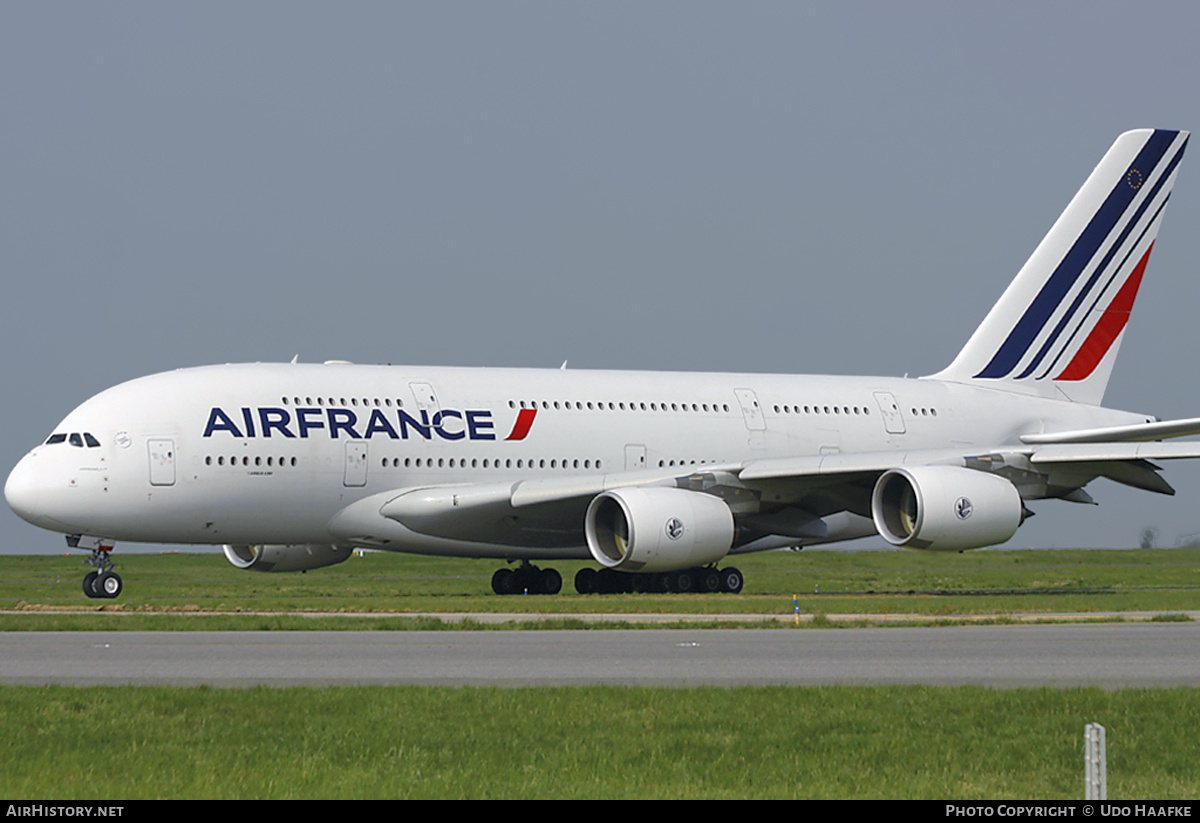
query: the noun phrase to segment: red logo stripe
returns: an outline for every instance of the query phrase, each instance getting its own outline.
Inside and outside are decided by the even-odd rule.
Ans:
[[[1106,354],[1127,323],[1154,243],[1150,247],[1128,278],[1067,367],[1054,379],[1076,381],[1088,378]]]
[[[529,432],[533,424],[537,411],[536,409],[522,409],[519,413],[512,430],[508,437],[505,438],[506,441],[519,441],[524,439]]]

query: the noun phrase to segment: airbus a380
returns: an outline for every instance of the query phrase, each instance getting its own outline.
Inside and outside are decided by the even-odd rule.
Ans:
[[[939,373],[919,379],[860,377],[371,366],[344,363],[227,365],[177,370],[122,383],[82,403],[15,467],[4,486],[8,504],[24,519],[92,550],[84,591],[90,597],[117,597],[123,585],[109,556],[114,541],[220,545],[238,568],[267,571],[307,570],[342,562],[356,548],[521,561],[492,576],[496,593],[560,591],[560,574],[532,562],[592,558],[602,567],[576,575],[578,591],[638,590],[740,591],[743,577],[734,567],[717,568],[728,555],[879,535],[895,546],[935,551],[962,551],[1006,542],[1030,513],[1026,502],[1050,498],[1091,503],[1084,487],[1098,476],[1152,492],[1173,494],[1154,460],[1200,457],[1200,443],[1167,439],[1200,433],[1200,418],[1162,422],[1150,414],[1105,409],[1100,404],[1189,136],[1182,131],[1138,130],[1120,136],[952,363]]]

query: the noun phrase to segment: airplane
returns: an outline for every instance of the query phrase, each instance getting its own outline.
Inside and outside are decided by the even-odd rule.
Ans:
[[[4,485],[8,505],[29,523],[67,535],[69,545],[91,551],[83,593],[94,598],[116,598],[124,588],[110,555],[115,541],[219,545],[236,568],[271,572],[305,571],[344,562],[355,548],[506,560],[491,578],[494,593],[558,593],[562,575],[535,562],[591,558],[601,567],[576,574],[577,591],[742,591],[743,575],[725,559],[756,551],[839,542],[878,534],[893,546],[932,551],[961,551],[1005,543],[1030,514],[1030,500],[1093,502],[1085,487],[1098,476],[1150,492],[1174,494],[1153,461],[1200,457],[1200,441],[1165,441],[1200,433],[1200,418],[1163,421],[1149,414],[1105,409],[1100,404],[1190,135],[1185,131],[1146,129],[1120,135],[949,367],[921,378],[430,367],[282,363],[221,365],[177,370],[125,382],[82,403],[16,465]]]

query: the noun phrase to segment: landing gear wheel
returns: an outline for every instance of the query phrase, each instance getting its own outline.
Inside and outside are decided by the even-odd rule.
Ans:
[[[574,583],[576,590],[579,594],[589,594],[596,593],[595,581],[597,572],[594,569],[586,567],[581,569],[575,574]]]
[[[500,568],[493,574],[491,584],[494,593],[500,595],[531,594],[558,594],[562,588],[562,578],[560,573],[553,568],[543,569],[524,561],[517,569]]]
[[[740,571],[736,568],[732,567],[728,567],[719,572],[721,580],[721,589],[726,592],[731,593],[738,593],[742,590],[744,583],[744,579]]]
[[[508,589],[508,580],[512,573],[512,571],[506,568],[499,568],[493,575],[491,581],[491,586],[494,593],[500,595],[511,593]]]
[[[597,573],[597,592],[605,594],[617,594],[632,593],[636,575],[619,572],[609,569],[603,569]]]
[[[112,599],[119,595],[123,587],[121,578],[112,571],[116,565],[111,559],[112,543],[102,538],[78,535],[65,535],[68,548],[90,550],[90,556],[84,562],[95,570],[86,574],[82,582],[83,593],[90,598]],[[112,579],[106,582],[106,578]]]
[[[106,572],[99,575],[96,579],[94,585],[94,589],[99,597],[107,599],[114,599],[120,595],[123,586],[121,578],[115,573],[111,572]]]
[[[670,587],[671,591],[679,593],[686,593],[691,591],[695,588],[693,578],[690,571],[684,570],[672,574],[670,580]]]
[[[582,594],[649,593],[740,593],[744,584],[742,573],[734,567],[719,570],[714,567],[697,567],[676,571],[649,573],[622,573],[607,569],[596,570],[585,567],[576,572],[574,582],[576,591]]]
[[[561,574],[554,569],[550,568],[543,570],[540,574],[540,592],[549,595],[557,594],[561,591],[562,585],[562,579]]]

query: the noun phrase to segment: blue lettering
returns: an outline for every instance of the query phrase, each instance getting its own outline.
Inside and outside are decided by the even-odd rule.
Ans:
[[[317,408],[296,409],[297,422],[299,426],[299,436],[302,438],[307,438],[309,429],[320,429],[325,428],[325,424],[319,420],[315,421],[311,421],[306,418],[312,415],[321,415],[321,410]]]
[[[203,437],[209,437],[216,431],[226,431],[236,438],[240,438],[243,436],[234,423],[220,408],[214,407],[210,410],[210,414]]]
[[[484,410],[469,410],[465,412],[470,440],[495,440],[495,435],[491,433],[493,426],[490,416],[490,411]]]
[[[439,435],[443,438],[449,440],[458,440],[463,439],[466,435],[466,431],[449,432],[444,428],[443,423],[447,418],[453,418],[462,419],[462,413],[451,410],[442,410],[435,413],[433,417],[432,424]]]
[[[443,440],[456,441],[465,439],[491,441],[496,440],[492,412],[486,409],[466,410],[445,409],[434,412],[432,418],[427,410],[420,410],[418,419],[402,409],[396,410],[399,427],[395,426],[381,409],[373,409],[361,435],[358,430],[360,422],[356,412],[345,408],[299,408],[292,410],[276,407],[241,407],[241,427],[221,407],[212,407],[203,434],[207,438],[218,432],[226,432],[236,438],[270,437],[275,433],[286,438],[308,438],[312,430],[327,430],[331,439],[339,439],[343,432],[349,439],[369,439],[376,435],[385,436],[390,439],[410,439],[410,428],[414,434],[426,440],[431,440],[435,432]]]
[[[241,409],[246,431],[246,437],[255,437],[255,429],[251,409],[244,407]]]
[[[284,408],[259,408],[259,416],[263,438],[270,438],[272,429],[279,431],[284,437],[291,438],[296,436],[286,427],[290,421],[290,415]]]
[[[369,439],[376,432],[384,432],[392,439],[398,439],[399,435],[388,421],[380,409],[373,410],[364,436]]]
[[[334,409],[330,408],[327,412],[329,424],[330,438],[337,439],[337,431],[342,430],[347,432],[348,436],[354,439],[361,439],[359,434],[352,427],[357,421],[356,415],[351,411],[347,409]]]
[[[431,431],[427,412],[421,409],[421,422],[419,423],[403,410],[398,410],[398,417],[400,425],[401,437],[408,440],[408,426],[411,425],[423,438],[427,440],[431,439]]]

